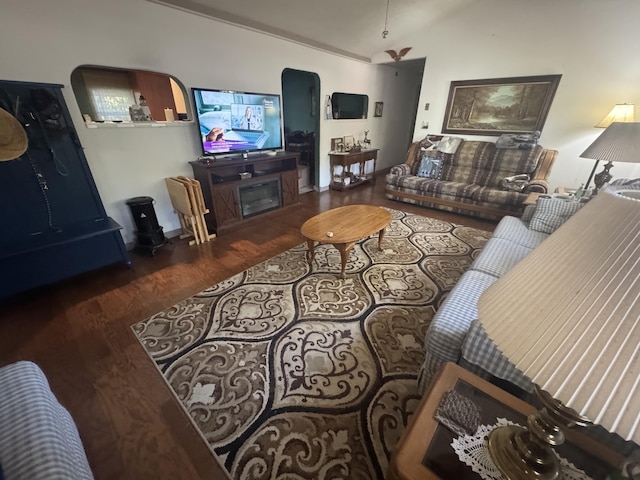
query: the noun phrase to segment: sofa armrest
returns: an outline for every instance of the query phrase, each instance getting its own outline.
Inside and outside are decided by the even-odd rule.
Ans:
[[[92,480],[93,478],[78,431],[69,413],[57,400],[51,390],[44,374],[36,364],[25,360],[0,368],[0,390],[2,394],[0,401],[0,457],[6,479],[23,478],[31,480],[49,480],[55,478],[81,480]]]
[[[398,176],[403,176],[410,175],[411,173],[411,167],[408,163],[405,163],[397,165],[391,167],[389,174],[391,175]]]
[[[480,368],[493,376],[507,381],[517,386],[526,392],[533,392],[533,385],[528,377],[527,377],[519,370],[501,353],[487,334],[479,321],[474,320],[471,325],[461,347],[461,355],[467,362]]]
[[[558,150],[550,150],[547,149],[543,150],[535,172],[532,176],[531,181],[542,180],[548,179],[552,167],[558,154]]]
[[[425,341],[426,357],[420,377],[420,388],[426,387],[434,374],[440,366],[449,361],[457,363],[460,358],[462,345],[472,321],[477,318],[477,301],[481,295],[498,278],[480,271],[468,270],[463,275],[440,306],[427,331]]]
[[[531,180],[523,191],[525,193],[544,193],[542,194],[548,193],[549,187],[549,183],[545,180]]]

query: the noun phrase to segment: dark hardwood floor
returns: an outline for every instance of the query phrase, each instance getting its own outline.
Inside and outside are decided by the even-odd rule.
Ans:
[[[177,240],[157,251],[155,258],[132,254],[133,268],[116,265],[85,274],[58,284],[19,295],[0,305],[0,366],[23,359],[35,361],[43,369],[57,398],[70,411],[78,426],[95,479],[224,479],[225,475],[134,336],[129,326],[228,277],[302,242],[299,230],[302,223],[315,214],[337,206],[361,203],[385,206],[487,230],[493,230],[495,223],[386,200],[384,196],[384,179],[379,177],[374,185],[364,185],[346,192],[313,192],[301,195],[301,205],[277,212],[223,235],[207,244],[189,247],[186,240]]]

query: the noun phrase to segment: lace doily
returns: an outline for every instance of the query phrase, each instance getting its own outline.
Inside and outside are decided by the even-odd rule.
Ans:
[[[487,446],[487,438],[490,432],[496,427],[510,425],[518,425],[503,418],[498,418],[496,424],[492,425],[481,425],[474,435],[463,435],[453,440],[451,445],[461,461],[467,465],[484,480],[502,480],[503,478],[491,459]],[[566,459],[559,456],[558,457],[565,480],[592,480],[592,479]]]

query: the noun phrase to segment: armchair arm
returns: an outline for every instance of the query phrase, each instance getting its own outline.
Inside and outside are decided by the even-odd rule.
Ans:
[[[421,147],[423,143],[420,141],[416,141],[411,144],[407,153],[407,155],[404,163],[393,166],[390,170],[388,175],[395,176],[404,176],[411,175],[412,170],[416,162],[420,163],[421,153]],[[429,146],[433,144],[429,142]]]
[[[523,191],[525,193],[548,193],[549,189],[549,183],[545,180],[535,179],[530,181]]]
[[[397,165],[391,167],[389,174],[392,175],[399,176],[403,176],[410,175],[411,173],[411,167],[408,163],[405,163]]]
[[[558,152],[555,150],[549,150],[545,149],[542,153],[536,171],[532,174],[531,178],[531,182],[538,180],[546,180],[549,176],[552,166],[557,156]]]

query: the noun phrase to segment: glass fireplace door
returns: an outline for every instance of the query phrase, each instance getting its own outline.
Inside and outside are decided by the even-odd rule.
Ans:
[[[242,215],[244,219],[271,210],[277,209],[281,207],[280,190],[280,183],[279,179],[274,179],[245,186],[239,187],[239,193]]]

